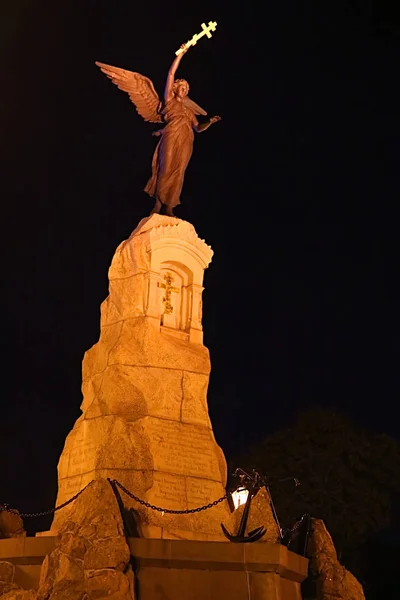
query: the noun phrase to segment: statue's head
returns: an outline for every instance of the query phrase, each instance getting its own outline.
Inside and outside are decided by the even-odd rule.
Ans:
[[[184,97],[188,95],[189,89],[189,85],[187,81],[183,79],[176,79],[174,83],[173,90],[174,94],[179,98],[183,99]]]

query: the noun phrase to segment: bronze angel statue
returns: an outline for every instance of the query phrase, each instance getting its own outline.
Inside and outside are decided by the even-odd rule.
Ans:
[[[153,123],[165,123],[164,127],[152,134],[161,137],[154,153],[152,164],[152,174],[145,188],[145,192],[155,199],[155,203],[152,213],[164,212],[169,216],[174,216],[173,208],[179,204],[186,169],[192,154],[194,136],[194,132],[203,132],[214,123],[220,120],[220,116],[213,116],[200,125],[197,119],[198,115],[207,116],[206,112],[188,97],[189,85],[187,81],[182,79],[175,79],[175,74],[182,58],[190,46],[184,43],[169,69],[163,101],[161,101],[150,79],[140,74],[97,62],[96,63],[118,88],[128,93],[131,100],[144,120]]]

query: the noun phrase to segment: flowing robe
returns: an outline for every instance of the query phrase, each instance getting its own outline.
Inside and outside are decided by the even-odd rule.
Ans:
[[[162,131],[160,140],[153,155],[152,168],[152,175],[145,188],[145,192],[167,206],[172,207],[180,204],[180,196],[186,169],[192,154],[194,135],[193,129],[198,123],[195,115],[185,104],[174,97],[165,106],[162,111],[166,125]]]

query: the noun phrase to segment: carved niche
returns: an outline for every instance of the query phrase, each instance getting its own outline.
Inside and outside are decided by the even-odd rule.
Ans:
[[[199,239],[192,225],[184,221],[173,219],[174,223],[155,227],[146,231],[146,248],[149,258],[149,268],[146,273],[146,296],[144,304],[146,316],[156,319],[161,331],[171,335],[175,335],[195,343],[202,343],[203,339],[202,326],[202,298],[204,270],[211,260],[212,250],[204,241]]]

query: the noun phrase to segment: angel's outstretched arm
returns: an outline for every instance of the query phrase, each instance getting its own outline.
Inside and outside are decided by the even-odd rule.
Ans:
[[[198,133],[205,131],[207,129],[214,123],[221,120],[221,117],[216,115],[207,120],[206,122],[201,124],[194,127],[194,130]]]
[[[164,94],[164,99],[167,103],[173,96],[173,87],[175,79],[175,74],[177,69],[184,54],[187,52],[188,48],[184,43],[181,47],[182,51],[174,60],[169,70]]]

